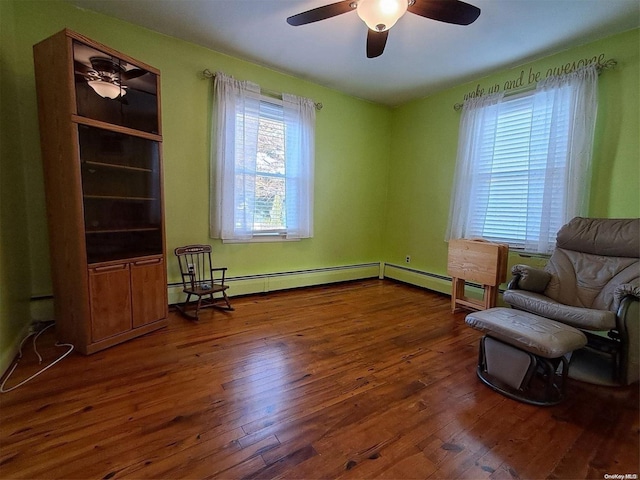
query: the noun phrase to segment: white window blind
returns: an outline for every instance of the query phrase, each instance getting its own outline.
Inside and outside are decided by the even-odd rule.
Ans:
[[[571,82],[572,78],[562,78],[561,81],[547,81],[535,91],[507,98],[500,95],[470,102],[462,120],[448,238],[464,238],[481,237],[488,240],[508,243],[511,248],[547,254],[554,248],[556,232],[564,223],[584,211],[589,187],[589,171],[595,110],[587,112],[584,107],[582,82]]]
[[[468,235],[484,237],[489,240],[508,242],[512,247],[524,249],[527,230],[532,228],[537,230],[541,228],[545,194],[553,196],[553,201],[548,204],[550,228],[546,229],[548,242],[553,243],[557,230],[563,225],[562,208],[564,201],[564,180],[567,174],[566,156],[569,131],[569,117],[567,108],[562,108],[554,120],[554,129],[549,129],[551,109],[546,107],[534,115],[534,102],[544,106],[548,100],[531,94],[523,97],[503,102],[500,106],[496,116],[490,120],[496,125],[489,124],[481,141],[482,145],[474,170],[473,195],[475,200],[471,207]],[[554,145],[552,155],[548,154],[550,143]]]

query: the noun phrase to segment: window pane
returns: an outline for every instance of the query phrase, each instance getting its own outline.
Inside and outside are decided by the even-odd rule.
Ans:
[[[282,106],[267,102],[261,102],[258,142],[258,150],[256,162],[255,200],[254,223],[254,232],[281,231],[286,229],[285,206],[285,148],[283,111]]]
[[[263,231],[284,230],[286,226],[285,211],[285,178],[279,177],[257,175],[256,180],[255,213],[254,216],[254,229],[257,231]]]
[[[261,118],[259,126],[258,147],[256,170],[260,172],[275,173],[284,175],[285,171],[284,150],[284,126],[282,121],[278,122]]]

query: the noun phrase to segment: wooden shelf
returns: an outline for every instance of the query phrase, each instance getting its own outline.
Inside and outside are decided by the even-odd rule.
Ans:
[[[87,235],[99,234],[122,233],[144,232],[159,231],[160,229],[159,227],[139,228],[133,227],[135,228],[129,228],[107,229],[87,229],[86,232]]]
[[[153,173],[152,169],[137,167],[130,166],[111,163],[91,161],[84,161],[83,163],[88,166],[93,166],[93,167],[109,169],[122,170],[136,172]]]
[[[155,141],[162,141],[162,136],[157,134],[138,130],[118,125],[115,125],[101,121],[73,114],[72,119],[75,123],[100,128],[111,131]]]
[[[84,195],[84,199],[101,200],[124,201],[141,201],[145,202],[150,201],[157,201],[158,199],[154,197],[142,197],[122,196],[100,195]]]

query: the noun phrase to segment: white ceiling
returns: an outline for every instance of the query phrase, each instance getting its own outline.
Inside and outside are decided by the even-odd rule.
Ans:
[[[481,14],[476,22],[468,26],[446,24],[407,13],[390,31],[386,48],[382,56],[372,59],[365,58],[367,28],[354,11],[316,23],[295,27],[285,23],[288,16],[337,1],[326,0],[69,0],[72,4],[109,15],[178,38],[285,72],[352,95],[386,105],[397,105],[488,74],[493,71],[516,66],[534,59],[640,26],[640,0],[465,0],[481,9]]]

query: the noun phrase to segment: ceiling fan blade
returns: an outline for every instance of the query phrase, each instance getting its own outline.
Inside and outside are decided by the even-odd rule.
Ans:
[[[287,23],[294,26],[302,25],[330,18],[354,10],[354,4],[357,5],[353,0],[344,0],[335,3],[319,7],[287,18]]]
[[[136,68],[129,70],[122,73],[121,76],[122,80],[127,81],[125,80],[130,80],[136,78],[137,78],[147,73],[145,70],[144,70]]]
[[[366,46],[368,58],[374,58],[380,56],[383,52],[387,41],[389,30],[381,32],[376,32],[368,28],[367,42],[367,46]]]
[[[408,7],[408,11],[417,15],[443,22],[461,25],[468,25],[472,23],[479,17],[481,10],[477,7],[458,0],[416,0],[414,4]]]
[[[86,75],[87,74],[91,71],[93,71],[94,70],[90,67],[76,60],[75,62],[74,60],[74,67],[75,73],[82,75]]]

